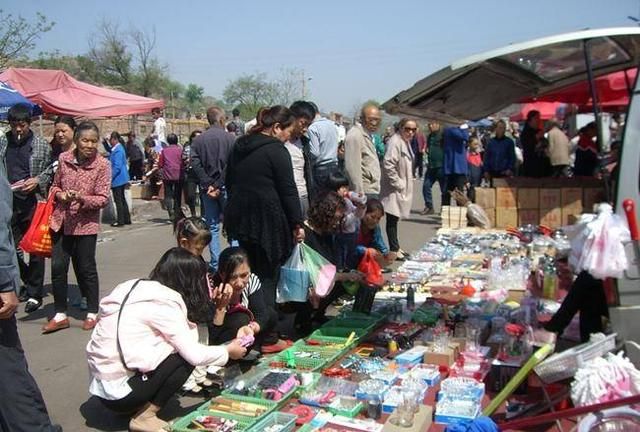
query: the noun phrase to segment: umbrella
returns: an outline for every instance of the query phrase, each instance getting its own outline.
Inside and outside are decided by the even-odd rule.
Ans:
[[[7,118],[8,110],[13,106],[17,104],[25,104],[30,107],[32,116],[36,116],[42,114],[42,111],[40,107],[27,99],[16,90],[14,89],[8,84],[0,80],[0,120],[6,120]]]

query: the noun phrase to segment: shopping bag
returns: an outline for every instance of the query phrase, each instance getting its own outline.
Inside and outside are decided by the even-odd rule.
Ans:
[[[318,296],[322,297],[326,297],[331,291],[333,289],[336,272],[336,266],[332,264],[316,251],[302,242],[301,246],[303,262],[310,276],[311,285]]]
[[[382,274],[382,270],[380,266],[376,260],[372,255],[368,249],[367,249],[358,266],[358,270],[362,273],[364,278],[364,282],[368,285],[373,286],[382,286],[384,283],[384,279]]]
[[[303,262],[301,248],[300,244],[296,244],[291,255],[281,268],[276,291],[276,303],[297,302],[306,302],[308,297],[309,289],[311,284],[310,280],[310,276]]]
[[[50,194],[47,201],[38,201],[31,223],[27,231],[19,243],[19,248],[23,251],[30,254],[45,257],[51,257],[52,249],[52,240],[50,230],[50,219],[53,212],[54,200],[54,195]]]

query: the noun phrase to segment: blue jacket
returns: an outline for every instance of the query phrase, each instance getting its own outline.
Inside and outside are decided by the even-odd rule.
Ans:
[[[444,175],[450,175],[454,174],[463,175],[468,175],[467,148],[468,140],[469,138],[468,131],[455,127],[449,127],[444,130],[443,136],[444,164]]]
[[[513,140],[505,136],[501,138],[493,137],[489,142],[485,150],[484,159],[484,168],[485,172],[500,174],[501,173],[508,170],[513,171],[515,166],[515,146]]]
[[[130,179],[127,166],[127,160],[125,150],[122,144],[118,144],[111,150],[110,158],[112,173],[112,179],[111,184],[112,188],[118,187],[127,184]]]

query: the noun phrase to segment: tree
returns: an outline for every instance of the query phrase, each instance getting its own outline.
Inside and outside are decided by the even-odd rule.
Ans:
[[[120,87],[128,90],[131,82],[132,68],[132,55],[128,48],[126,39],[123,32],[121,32],[118,24],[104,19],[98,24],[98,32],[90,39],[88,56],[96,65],[97,71],[100,76],[102,82],[106,84]]]
[[[129,37],[134,49],[138,70],[135,79],[137,91],[144,96],[149,96],[159,91],[166,73],[166,68],[162,66],[153,54],[156,43],[156,32],[154,27],[151,33],[146,33],[138,29],[133,29],[130,33]]]
[[[269,81],[265,73],[256,73],[242,76],[228,83],[223,92],[223,96],[224,100],[227,104],[237,106],[241,113],[241,117],[245,118],[253,118],[261,107],[277,104],[279,91],[277,83]]]
[[[295,101],[301,99],[307,95],[303,95],[303,87],[306,85],[303,70],[294,68],[281,69],[281,73],[275,84],[277,87],[277,103],[283,105],[288,106]]]
[[[189,114],[202,110],[203,106],[204,88],[195,84],[189,83],[185,91],[184,96],[185,104]]]
[[[50,31],[54,27],[55,22],[47,20],[46,16],[37,11],[35,22],[30,22],[21,16],[16,17],[11,14],[6,14],[0,8],[0,70],[9,66],[11,62],[26,56],[35,46],[36,40],[40,38],[42,34]]]

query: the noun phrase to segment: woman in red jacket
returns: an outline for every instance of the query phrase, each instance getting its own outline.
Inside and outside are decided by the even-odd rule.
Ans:
[[[59,166],[50,191],[55,197],[54,209],[50,223],[53,244],[52,259],[52,282],[56,315],[42,328],[45,334],[68,328],[70,324],[67,315],[67,295],[68,289],[67,276],[71,259],[81,292],[87,296],[88,312],[82,328],[89,331],[95,326],[99,300],[99,292],[98,277],[95,256],[100,213],[100,209],[106,206],[110,196],[111,180],[111,170],[109,161],[98,154],[99,130],[93,122],[83,122],[77,128],[74,135],[75,149],[62,153],[59,158]]]

